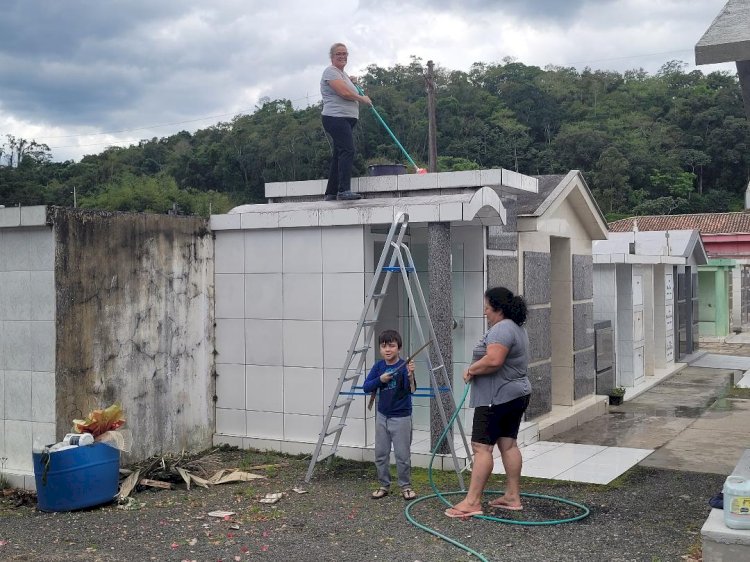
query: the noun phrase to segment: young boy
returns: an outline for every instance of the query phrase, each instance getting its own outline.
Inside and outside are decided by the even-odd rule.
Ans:
[[[410,449],[412,438],[412,394],[416,386],[414,378],[414,364],[412,360],[407,364],[399,356],[402,346],[401,334],[394,330],[385,330],[379,336],[379,347],[382,360],[375,363],[363,384],[364,393],[379,391],[378,407],[376,417],[375,452],[375,461],[380,487],[372,493],[372,499],[380,499],[388,494],[391,482],[390,465],[391,444],[396,460],[398,480],[402,496],[407,501],[417,497],[411,487],[410,476]]]

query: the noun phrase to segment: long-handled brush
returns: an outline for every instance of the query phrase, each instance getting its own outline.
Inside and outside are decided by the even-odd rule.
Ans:
[[[427,169],[419,168],[412,158],[400,142],[373,105],[371,105],[370,108],[377,119],[389,134],[411,164],[414,167],[417,174],[423,174],[427,173]],[[360,95],[366,95],[359,85],[355,85]]]

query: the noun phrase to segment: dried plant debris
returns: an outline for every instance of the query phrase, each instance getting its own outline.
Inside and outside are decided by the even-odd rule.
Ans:
[[[35,506],[37,502],[36,492],[25,490],[18,488],[6,488],[1,492],[4,499],[14,507],[29,506]]]
[[[216,485],[234,482],[245,482],[266,477],[236,468],[226,468],[224,458],[220,449],[213,449],[207,452],[193,455],[184,453],[153,457],[135,465],[130,470],[120,471],[128,474],[122,482],[118,496],[122,500],[143,487],[170,489],[174,484],[184,484],[189,490],[193,484],[205,488]],[[286,465],[285,462],[272,465],[260,465],[249,468],[254,469],[278,468]]]

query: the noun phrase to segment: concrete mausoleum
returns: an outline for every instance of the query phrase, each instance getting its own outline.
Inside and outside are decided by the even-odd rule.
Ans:
[[[609,240],[593,242],[594,270],[594,322],[610,321],[615,333],[616,369],[614,385],[632,389],[649,386],[675,370],[675,363],[694,351],[698,344],[698,305],[697,268],[708,260],[698,230],[676,230],[672,231],[638,231],[609,233]]]
[[[354,178],[353,189],[366,197],[357,202],[322,202],[325,180],[268,184],[265,192],[271,203],[237,207],[228,214],[211,216],[211,227],[215,234],[216,362],[217,377],[216,442],[293,453],[309,453],[314,448],[362,309],[388,227],[401,211],[409,214],[408,242],[427,301],[453,302],[446,330],[451,333],[454,394],[459,398],[464,391],[461,375],[471,359],[471,351],[484,329],[482,293],[489,286],[503,285],[526,296],[530,311],[527,326],[532,346],[530,371],[534,392],[521,439],[530,442],[604,412],[604,397],[594,397],[592,240],[606,238],[606,225],[580,173],[532,177],[501,169],[443,173]],[[374,439],[374,415],[361,399],[351,407],[338,454],[370,461]],[[380,315],[378,329],[397,328],[405,337],[405,354],[416,344],[401,287],[390,295]],[[431,425],[429,399],[415,399],[415,462],[427,461]],[[450,257],[450,293],[436,294],[429,267],[440,254]],[[429,385],[423,366],[417,360],[417,377],[420,387]],[[445,226],[449,236],[432,236],[436,224]],[[375,360],[376,345],[369,351],[368,366]],[[470,426],[471,412],[465,409],[463,423]]]

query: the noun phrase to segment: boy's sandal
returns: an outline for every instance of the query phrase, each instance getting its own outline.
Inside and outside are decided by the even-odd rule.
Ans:
[[[402,496],[404,500],[411,500],[416,499],[417,495],[412,488],[404,488],[402,491]]]
[[[386,487],[380,487],[373,492],[372,491],[371,498],[374,499],[380,499],[388,495],[389,491]]]

